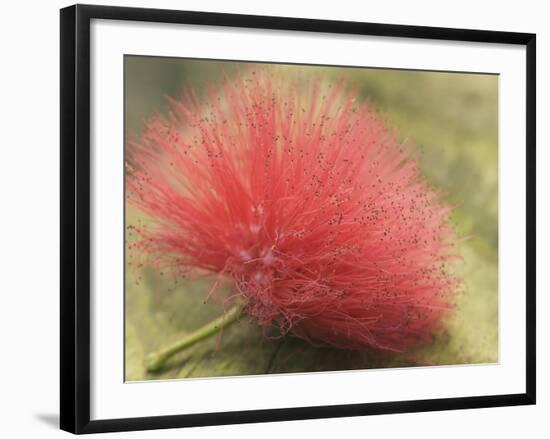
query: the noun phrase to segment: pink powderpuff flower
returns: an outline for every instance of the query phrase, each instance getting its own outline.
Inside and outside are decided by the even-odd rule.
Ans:
[[[440,202],[437,195],[422,178],[410,146],[399,142],[395,132],[387,128],[380,116],[341,84],[331,86],[265,67],[248,70],[211,88],[202,101],[191,91],[186,91],[181,100],[170,99],[170,111],[148,120],[140,138],[129,142],[127,166],[127,200],[153,221],[137,228],[140,238],[132,247],[153,258],[156,264],[185,272],[207,271],[232,280],[235,293],[246,303],[246,311],[264,327],[277,325],[283,334],[290,332],[314,344],[354,350],[370,348],[402,352],[430,340],[449,309],[458,281],[448,273],[454,237],[448,222],[449,208]]]

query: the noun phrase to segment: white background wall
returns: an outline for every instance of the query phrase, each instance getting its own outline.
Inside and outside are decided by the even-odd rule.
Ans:
[[[58,9],[71,3],[62,1],[27,1],[2,3],[0,33],[0,353],[0,435],[4,437],[59,437],[67,434],[57,430],[58,406],[58,367],[59,205],[58,100],[59,30]],[[248,0],[124,1],[100,1],[104,4],[288,16],[528,32],[537,32],[538,58],[538,216],[538,384],[538,406],[352,418],[117,434],[108,437],[185,437],[189,438],[250,437],[381,437],[434,438],[495,437],[550,437],[550,381],[546,375],[550,351],[548,345],[550,326],[544,317],[550,310],[548,301],[542,296],[549,289],[550,233],[544,226],[550,220],[550,208],[545,191],[550,185],[550,173],[543,173],[550,164],[550,153],[542,146],[548,143],[550,132],[545,123],[550,116],[550,90],[547,80],[550,74],[550,24],[544,1],[526,0],[518,2],[460,0],[452,2],[392,0],[378,2],[339,0],[335,2],[283,0],[264,2]]]

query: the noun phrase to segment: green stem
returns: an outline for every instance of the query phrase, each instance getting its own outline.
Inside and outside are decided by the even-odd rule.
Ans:
[[[160,370],[168,359],[177,353],[209,337],[238,320],[242,313],[244,305],[240,304],[234,306],[222,316],[198,329],[172,345],[166,348],[148,355],[145,359],[145,367],[148,372],[156,372]]]

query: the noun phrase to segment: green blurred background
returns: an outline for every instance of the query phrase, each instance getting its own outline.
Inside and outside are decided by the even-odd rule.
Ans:
[[[370,352],[353,352],[313,347],[295,337],[267,338],[252,320],[244,319],[225,329],[220,336],[215,336],[173,357],[160,372],[153,374],[145,372],[143,361],[146,354],[166,346],[221,315],[223,308],[218,301],[203,303],[211,282],[207,279],[191,281],[175,280],[146,269],[139,271],[127,266],[125,298],[125,372],[127,381],[197,377],[321,371],[370,368],[498,362],[498,75],[489,75],[378,69],[299,66],[271,66],[276,69],[299,70],[302,75],[313,74],[336,80],[344,78],[386,117],[389,125],[397,129],[402,137],[416,145],[424,174],[447,202],[456,207],[452,219],[459,236],[465,238],[458,247],[463,259],[456,264],[456,271],[464,282],[461,294],[457,296],[455,310],[433,342],[405,355]],[[178,97],[185,87],[192,87],[199,92],[212,83],[245,67],[245,63],[151,57],[125,56],[125,129],[128,136],[138,136],[145,120],[153,114],[167,110],[166,96]],[[139,213],[126,206],[126,226],[139,220]]]

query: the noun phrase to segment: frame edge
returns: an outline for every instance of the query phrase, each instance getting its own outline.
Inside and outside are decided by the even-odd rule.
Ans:
[[[532,404],[536,404],[536,280],[536,34],[532,34],[530,39],[526,44],[526,168],[527,181],[526,186],[526,295],[526,396],[530,399]]]
[[[60,194],[61,201],[60,239],[60,429],[77,434],[82,433],[90,422],[90,224],[90,157],[89,153],[90,131],[90,92],[89,83],[90,21],[91,15],[77,4],[60,10]]]
[[[76,61],[75,55],[76,29],[76,6],[71,6],[60,10],[60,240],[60,397],[60,429],[74,433],[76,429],[76,367],[75,362],[76,336],[75,332],[76,326],[75,312],[76,302],[75,277],[75,216],[75,148],[76,142],[75,133],[75,106],[76,100],[75,89],[76,79],[75,75]]]

